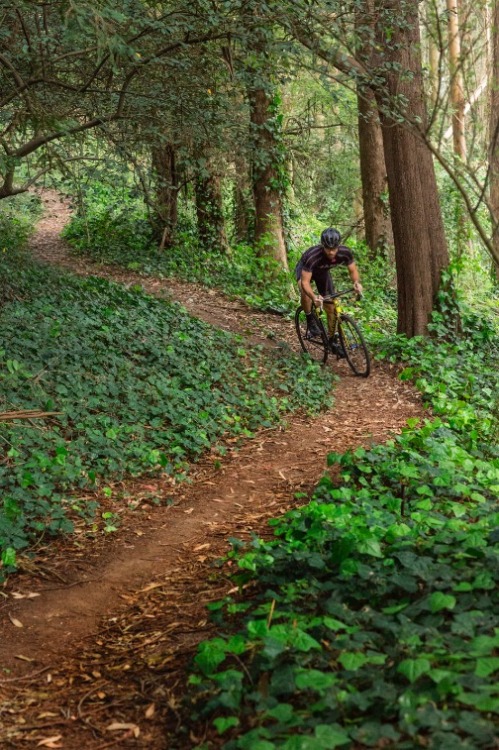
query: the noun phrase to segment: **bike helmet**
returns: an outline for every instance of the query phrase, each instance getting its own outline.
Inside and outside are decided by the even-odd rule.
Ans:
[[[329,249],[333,249],[337,248],[340,244],[341,240],[341,235],[336,229],[332,228],[327,228],[322,232],[321,237],[321,245],[325,248]]]

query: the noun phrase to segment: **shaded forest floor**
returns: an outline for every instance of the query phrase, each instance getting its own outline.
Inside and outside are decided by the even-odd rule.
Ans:
[[[202,738],[178,734],[179,704],[185,684],[186,667],[198,643],[214,633],[205,611],[206,603],[223,597],[230,588],[230,564],[220,567],[217,560],[229,550],[229,538],[250,539],[253,534],[268,536],[267,520],[303,503],[295,494],[309,493],[325,470],[327,453],[383,441],[403,428],[408,418],[423,414],[418,396],[387,367],[376,363],[369,379],[354,378],[343,363],[332,363],[338,374],[334,408],[313,419],[301,414],[290,416],[285,427],[263,430],[242,445],[229,441],[225,458],[209,454],[192,469],[189,481],[175,486],[168,478],[133,480],[115,485],[113,495],[121,499],[119,531],[109,535],[90,533],[82,523],[72,537],[43,546],[2,589],[0,603],[0,739],[4,748],[44,747],[95,750],[111,747],[161,749],[194,747]],[[53,192],[43,194],[45,212],[30,246],[34,257],[77,274],[98,276],[129,285],[139,284],[147,293],[180,301],[190,313],[217,326],[243,335],[246,342],[297,348],[291,321],[260,313],[211,290],[170,279],[158,280],[73,257],[59,235],[70,214],[70,207]],[[139,506],[133,511],[125,510],[131,498]]]

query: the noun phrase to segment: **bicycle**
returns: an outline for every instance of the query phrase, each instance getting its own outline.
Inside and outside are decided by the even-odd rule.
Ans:
[[[334,293],[323,298],[323,302],[334,304],[336,311],[335,331],[332,336],[328,336],[327,329],[323,322],[321,314],[324,308],[318,308],[320,313],[312,306],[312,316],[319,332],[317,335],[311,336],[308,329],[308,322],[303,307],[299,306],[295,314],[295,326],[302,350],[315,360],[324,364],[331,353],[336,355],[337,359],[345,358],[356,376],[367,377],[370,372],[370,356],[363,336],[356,321],[349,315],[343,312],[337,298],[355,293],[354,288]]]

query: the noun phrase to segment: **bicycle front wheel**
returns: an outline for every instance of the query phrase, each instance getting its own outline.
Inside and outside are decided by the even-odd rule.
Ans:
[[[370,372],[370,356],[366,344],[357,324],[354,319],[347,315],[342,314],[338,321],[338,330],[343,352],[352,371],[358,376],[367,377]]]
[[[329,350],[328,339],[323,323],[318,316],[314,314],[314,319],[317,329],[317,333],[311,334],[308,328],[308,324],[306,314],[303,308],[299,307],[296,312],[295,317],[295,325],[297,334],[302,350],[310,356],[314,360],[321,363],[325,363],[327,359]]]

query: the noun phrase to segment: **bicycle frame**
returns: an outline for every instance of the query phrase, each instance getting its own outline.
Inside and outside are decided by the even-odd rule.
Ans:
[[[306,315],[303,307],[299,307],[295,314],[295,325],[298,337],[303,351],[317,361],[325,364],[329,352],[336,354],[338,359],[345,358],[355,375],[366,377],[370,374],[370,359],[368,350],[361,332],[355,320],[349,315],[344,313],[338,298],[350,294],[356,293],[354,288],[324,296],[319,305],[311,309],[317,325],[317,332],[309,336],[308,331],[308,324],[305,320]],[[327,331],[320,314],[326,305],[334,305],[334,329]],[[328,314],[328,319],[332,318]]]

